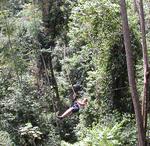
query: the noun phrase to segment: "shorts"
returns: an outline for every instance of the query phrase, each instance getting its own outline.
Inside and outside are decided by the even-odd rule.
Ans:
[[[79,105],[76,103],[74,103],[71,107],[73,108],[72,111],[74,113],[79,111]]]

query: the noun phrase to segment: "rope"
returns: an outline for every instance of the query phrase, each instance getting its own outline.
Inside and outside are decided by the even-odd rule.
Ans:
[[[114,91],[121,90],[127,88],[129,88],[129,86],[123,86],[125,87],[115,88],[109,91]]]
[[[69,82],[71,86],[71,88],[73,92],[74,95],[76,95],[76,93],[73,87],[71,80],[69,76],[69,71],[68,73],[69,69],[68,67],[66,70],[66,71]],[[66,59],[66,50],[64,46],[64,63]]]
[[[125,87],[116,88],[109,90],[106,92],[111,92],[121,90],[128,88],[130,87],[128,86],[123,86]],[[100,93],[104,93],[106,91],[102,92],[98,92]]]

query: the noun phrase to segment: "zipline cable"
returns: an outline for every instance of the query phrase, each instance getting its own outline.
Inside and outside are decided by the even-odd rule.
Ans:
[[[68,68],[64,71],[66,71],[67,77],[69,81],[70,86],[71,84],[71,88],[72,90],[74,95],[76,95],[75,91],[72,84],[69,74],[68,70],[69,72],[69,68]],[[65,65],[66,57],[66,50],[64,46],[64,63]],[[67,65],[67,67],[68,67],[68,66]]]

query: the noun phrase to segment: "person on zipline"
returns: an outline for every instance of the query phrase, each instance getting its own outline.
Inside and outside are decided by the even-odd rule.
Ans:
[[[88,100],[89,99],[85,98],[82,100],[77,99],[78,91],[80,91],[81,87],[80,85],[74,85],[73,88],[75,93],[73,94],[71,98],[72,98],[72,103],[71,107],[64,112],[61,116],[57,116],[57,118],[62,119],[72,114],[73,113],[74,113],[78,112],[81,107],[85,107],[87,105],[88,101]]]

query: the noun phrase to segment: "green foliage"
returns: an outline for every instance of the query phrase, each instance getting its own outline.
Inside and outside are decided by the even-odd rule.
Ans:
[[[123,112],[127,112],[132,111],[132,107],[131,100],[129,92],[128,83],[127,69],[126,64],[126,57],[123,42],[122,29],[118,1],[104,1],[106,0],[98,1],[88,1],[80,0],[73,8],[71,12],[68,35],[70,39],[69,43],[68,56],[69,59],[67,59],[69,72],[73,83],[76,81],[84,85],[86,88],[85,90],[88,92],[91,99],[101,99],[104,104],[106,109],[117,109]],[[131,30],[132,46],[134,57],[135,64],[138,64],[138,62],[141,58],[141,52],[139,42],[139,34],[137,31],[137,17],[131,16],[130,18],[132,22],[131,25]],[[131,2],[128,5],[129,10],[131,7]],[[132,9],[129,13],[133,13]]]
[[[103,128],[103,129],[99,127],[95,127],[91,130],[88,131],[88,136],[83,140],[86,141],[88,145],[102,146],[104,145],[109,146],[113,146],[117,145],[115,146],[119,145],[119,140],[118,142],[117,137],[115,140],[116,134],[116,129],[119,129],[119,125],[115,125],[112,129],[110,129],[107,127],[108,128]]]
[[[106,70],[108,65],[107,65],[110,53],[109,51],[110,47],[112,47],[114,43],[118,41],[120,37],[119,35],[121,26],[120,27],[119,9],[119,5],[112,2],[103,0],[104,1],[86,1],[82,0],[78,2],[78,3],[73,9],[70,18],[71,20],[69,24],[69,31],[68,35],[70,38],[69,44],[70,50],[70,52],[72,52],[76,55],[71,56],[70,59],[74,64],[77,60],[77,64],[82,62],[81,59],[85,65],[85,69],[81,72],[86,72],[82,75],[86,78],[82,80],[86,79],[87,89],[91,94],[90,96],[95,97],[99,97],[102,90],[106,88],[105,84],[109,84],[102,79],[107,78],[108,78],[107,75],[108,77]],[[74,61],[74,58],[76,58],[76,61]],[[84,65],[82,64],[81,64],[82,68]],[[79,67],[74,65],[76,68]],[[82,78],[80,77],[79,81]],[[103,96],[102,93],[101,96]],[[71,64],[70,67],[71,69]],[[91,69],[86,69],[89,68]],[[100,85],[102,86],[97,86]]]
[[[8,131],[10,135],[13,139],[16,144],[21,145],[27,144],[34,143],[38,144],[39,143],[45,144],[45,146],[57,144],[56,142],[57,140],[59,144],[59,137],[55,119],[53,112],[51,115],[53,116],[50,116],[49,112],[54,110],[53,109],[52,102],[48,92],[50,91],[45,87],[45,95],[41,96],[39,94],[36,88],[33,84],[33,78],[32,78],[28,76],[23,76],[22,80],[21,89],[20,88],[16,82],[16,81],[13,82],[10,80],[12,82],[11,86],[9,82],[4,86],[4,82],[2,85],[6,88],[2,93],[1,96],[1,101],[0,105],[1,109],[0,119],[0,126],[4,129]],[[16,133],[16,130],[21,132],[19,133],[21,134]],[[40,135],[40,132],[44,133],[42,134],[44,135]],[[7,89],[7,85],[8,83],[9,87]],[[29,123],[26,125],[27,121]],[[7,92],[7,96],[5,96],[6,94]],[[20,129],[17,128],[20,127]]]
[[[44,146],[54,145],[55,146],[59,146],[60,144],[60,139],[59,132],[60,132],[58,128],[61,128],[56,126],[58,126],[57,124],[59,123],[56,123],[56,121],[54,113],[48,113],[44,112],[40,114],[38,122],[39,124],[39,126],[44,135],[45,135],[43,139],[43,142],[42,142]]]
[[[135,145],[137,140],[135,136],[135,130],[133,127],[135,126],[135,122],[129,118],[131,117],[125,116],[121,122],[117,122],[111,121],[115,124],[113,124],[109,121],[105,127],[103,124],[99,124],[95,125],[93,124],[91,128],[82,127],[82,129],[78,130],[77,133],[78,137],[80,137],[79,142],[72,144],[72,146],[93,146],[123,146],[121,145],[127,146],[131,146]],[[67,146],[70,144],[68,143],[64,143],[66,142],[62,141],[62,146]]]
[[[10,137],[9,133],[8,133],[5,131],[0,131],[0,145],[3,146],[7,146],[5,145],[10,146],[15,146],[15,145],[12,141]]]
[[[61,138],[62,139],[68,142],[73,143],[77,141],[76,131],[74,130],[79,121],[78,116],[77,115],[73,115],[73,116],[66,119],[62,122],[60,128],[59,126],[60,130],[60,134]]]
[[[74,20],[69,24],[70,28],[69,35],[71,37],[71,41],[70,42],[71,46],[76,46],[77,48],[82,46],[88,44],[88,47],[97,47],[99,48],[102,43],[106,43],[104,45],[110,44],[110,38],[111,36],[112,43],[114,38],[115,40],[118,39],[114,37],[112,38],[112,36],[116,36],[116,33],[118,33],[119,21],[118,17],[119,11],[119,5],[112,3],[109,1],[106,2],[105,0],[101,1],[86,1],[82,0],[78,2],[78,4],[72,11],[71,19]]]
[[[4,145],[8,144],[13,146],[13,142],[17,145],[58,146],[60,145],[65,146],[77,145],[75,146],[94,146],[98,145],[105,146],[131,146],[136,145],[136,133],[134,117],[122,114],[127,112],[131,113],[132,109],[132,104],[128,88],[126,61],[122,35],[122,30],[118,0],[109,1],[107,0],[77,0],[79,1],[65,0],[57,3],[57,1],[51,1],[51,6],[50,15],[46,18],[42,15],[41,2],[29,0],[12,0],[6,1],[4,0],[0,2],[3,6],[0,10],[0,95],[0,128],[4,131],[0,131],[0,145]],[[63,97],[70,95],[71,84],[79,82],[84,88],[84,94],[89,100],[88,106],[77,114],[58,122],[55,116],[52,99],[53,95],[45,77],[46,72],[44,69],[40,71],[38,67],[43,64],[39,60],[41,52],[46,55],[45,61],[49,67],[49,53],[51,53],[54,72],[59,89],[60,99],[62,103],[61,112],[65,111],[70,105],[70,101]],[[135,68],[137,75],[139,92],[143,90],[142,81],[142,66],[141,53],[139,43],[139,33],[137,27],[137,17],[133,15],[132,5],[129,1],[128,6],[129,18],[131,26],[132,50],[134,54]],[[55,30],[49,34],[45,34],[45,28],[42,22],[45,22]],[[52,51],[49,47],[54,36],[54,47]],[[120,90],[113,90],[121,87],[127,87]],[[48,70],[49,76],[52,73]],[[51,83],[51,78],[49,77]]]
[[[37,126],[33,127],[31,123],[26,123],[25,126],[23,126],[19,128],[19,132],[24,142],[24,144],[29,143],[33,144],[34,146],[36,139],[41,140],[42,133],[40,132],[38,127]]]

